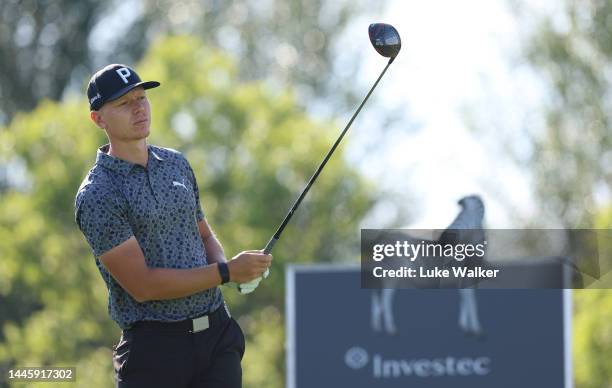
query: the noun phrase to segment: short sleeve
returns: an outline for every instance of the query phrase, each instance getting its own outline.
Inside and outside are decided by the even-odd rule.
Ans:
[[[110,193],[99,194],[94,190],[89,191],[80,191],[77,196],[75,207],[75,215],[77,224],[86,238],[96,257],[99,257],[108,251],[126,241],[133,236],[133,232],[128,220],[126,203],[123,203],[125,199],[108,194]]]
[[[198,222],[204,220],[204,213],[200,202],[199,189],[195,175],[187,159],[183,157],[183,159],[187,167],[189,174],[189,178],[191,182],[194,192],[196,203],[196,218]]]

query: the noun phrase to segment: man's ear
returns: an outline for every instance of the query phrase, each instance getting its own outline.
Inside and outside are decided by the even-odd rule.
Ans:
[[[98,127],[102,129],[106,129],[106,124],[103,119],[102,116],[99,111],[91,111],[90,114],[90,118]]]

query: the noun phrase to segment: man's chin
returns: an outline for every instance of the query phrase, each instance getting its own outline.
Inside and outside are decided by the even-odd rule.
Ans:
[[[143,139],[148,137],[150,133],[150,129],[147,124],[147,126],[146,127],[142,127],[142,128],[137,127],[133,128],[133,131],[134,137],[139,139]]]

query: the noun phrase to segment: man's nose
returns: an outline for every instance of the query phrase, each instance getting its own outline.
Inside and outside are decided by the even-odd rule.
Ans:
[[[145,108],[145,104],[146,104],[145,100],[143,100],[137,99],[133,101],[132,106],[134,113],[137,113],[144,110]]]

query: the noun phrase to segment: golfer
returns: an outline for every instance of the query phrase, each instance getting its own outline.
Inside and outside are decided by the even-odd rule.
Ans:
[[[156,81],[143,82],[133,69],[125,65],[115,64],[105,67],[94,74],[89,82],[87,93],[89,99],[91,120],[106,133],[109,143],[98,149],[95,163],[82,183],[76,196],[75,213],[76,221],[92,249],[96,264],[108,289],[108,307],[110,316],[123,329],[118,345],[113,347],[113,362],[117,387],[240,387],[242,378],[241,361],[245,348],[244,336],[236,321],[231,316],[218,286],[230,281],[240,284],[260,277],[270,265],[272,257],[255,250],[242,252],[227,262],[222,247],[209,226],[200,204],[197,181],[189,163],[179,151],[147,144],[151,120],[151,109],[145,90],[160,86]]]

